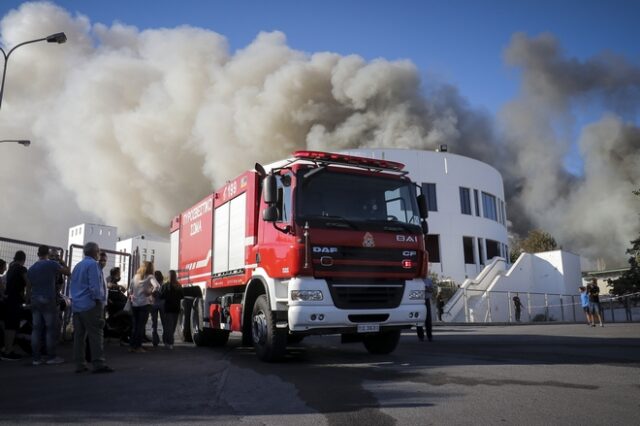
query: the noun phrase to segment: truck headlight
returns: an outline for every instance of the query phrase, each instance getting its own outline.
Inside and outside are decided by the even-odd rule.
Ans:
[[[412,300],[424,300],[425,298],[425,291],[423,290],[412,290],[409,295],[409,299]]]
[[[291,290],[291,301],[323,301],[323,295],[322,291],[318,290]]]

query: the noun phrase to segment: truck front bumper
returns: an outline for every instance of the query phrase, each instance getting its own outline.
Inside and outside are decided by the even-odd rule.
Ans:
[[[325,334],[356,332],[366,332],[368,325],[378,326],[380,330],[390,329],[407,328],[414,326],[424,325],[426,317],[426,307],[423,299],[410,299],[411,291],[424,290],[424,282],[420,280],[411,280],[406,282],[401,302],[397,307],[376,309],[341,309],[336,307],[331,297],[328,287],[325,280],[295,278],[289,284],[288,323],[289,330],[293,332],[304,332],[310,334]],[[309,301],[291,300],[291,293],[295,290],[321,290],[324,298],[319,301]]]

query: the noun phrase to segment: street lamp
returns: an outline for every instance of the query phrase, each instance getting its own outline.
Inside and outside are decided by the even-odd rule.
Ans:
[[[56,43],[60,44],[65,43],[67,39],[63,31],[59,33],[56,33],[43,38],[26,41],[19,44],[14,47],[7,53],[1,48],[0,49],[4,57],[4,67],[2,77],[2,81],[0,87],[0,108],[2,103],[7,65],[9,57],[13,51],[20,47],[24,45],[38,42],[42,41],[46,41],[50,43]]]
[[[31,141],[29,140],[0,140],[0,143],[17,143],[26,147],[28,147],[31,143]]]

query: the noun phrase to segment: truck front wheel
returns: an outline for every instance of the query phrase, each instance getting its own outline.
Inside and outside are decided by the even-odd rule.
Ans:
[[[260,295],[256,300],[252,311],[251,328],[253,344],[257,355],[260,360],[268,362],[272,362],[282,359],[285,355],[287,339],[286,328],[280,329],[276,328],[275,316],[270,307],[266,295]]]
[[[363,343],[368,352],[372,354],[388,354],[394,351],[399,342],[401,331],[399,330],[393,330],[389,331],[386,331],[370,335],[363,336]]]

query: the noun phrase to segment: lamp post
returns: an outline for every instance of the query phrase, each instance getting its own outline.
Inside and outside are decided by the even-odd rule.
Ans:
[[[24,146],[24,147],[28,147],[31,143],[31,141],[29,140],[0,140],[0,143],[17,143]]]
[[[2,81],[0,87],[0,109],[2,103],[7,66],[8,61],[9,57],[13,51],[22,46],[33,43],[44,41],[51,43],[56,43],[60,44],[65,43],[67,39],[63,31],[59,33],[53,34],[43,38],[26,41],[19,44],[15,46],[7,53],[1,48],[0,49],[4,57],[4,67],[2,77]]]

